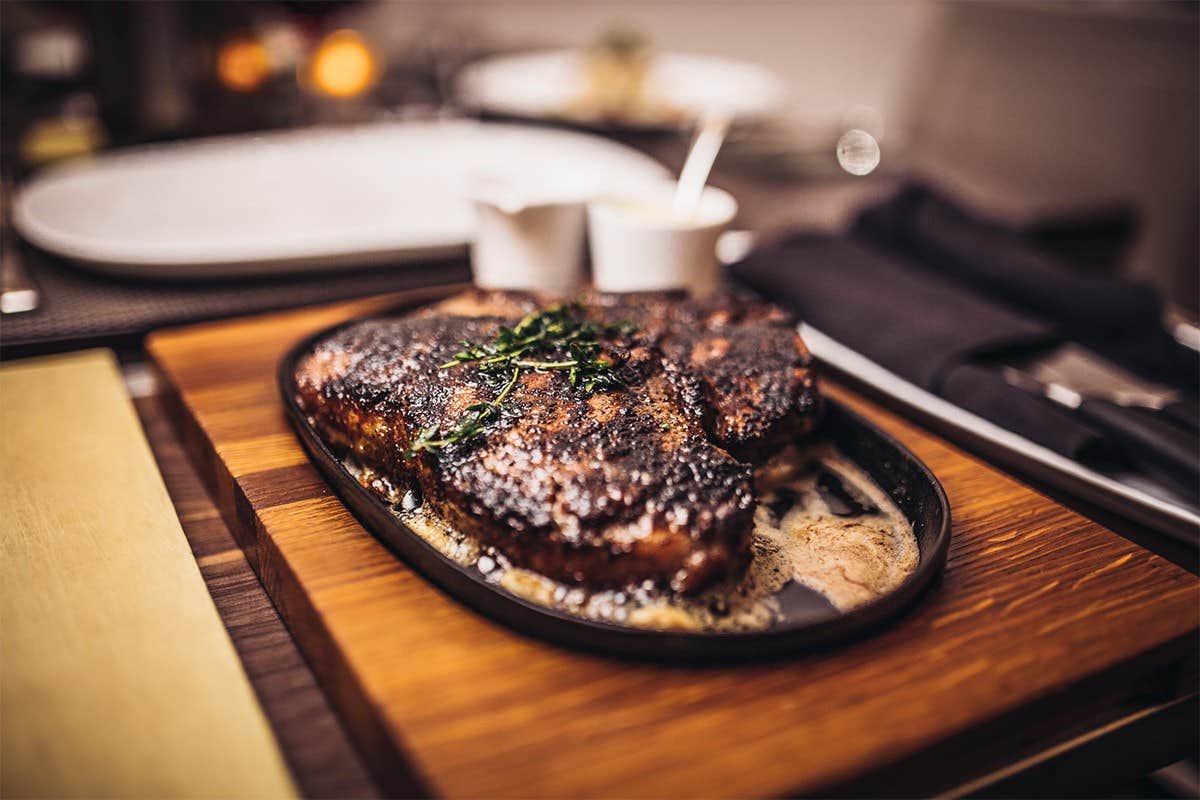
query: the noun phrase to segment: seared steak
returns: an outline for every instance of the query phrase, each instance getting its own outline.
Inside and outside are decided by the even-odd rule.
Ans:
[[[368,320],[346,327],[320,342],[298,370],[299,401],[327,441],[350,452],[376,476],[374,488],[386,494],[389,486],[418,486],[427,504],[454,526],[501,550],[514,563],[562,580],[600,587],[650,579],[692,592],[739,567],[747,558],[754,503],[752,464],[784,440],[808,430],[815,421],[818,402],[809,356],[786,313],[761,303],[728,297],[701,302],[668,295],[588,295],[576,314],[602,325],[628,320],[637,330],[605,328],[605,356],[619,365],[620,387],[587,394],[561,370],[520,372],[496,419],[477,435],[430,452],[405,453],[420,430],[456,428],[475,404],[496,399],[507,376],[488,374],[469,363],[443,368],[467,342],[486,342],[548,301],[528,294],[470,292],[409,316]]]

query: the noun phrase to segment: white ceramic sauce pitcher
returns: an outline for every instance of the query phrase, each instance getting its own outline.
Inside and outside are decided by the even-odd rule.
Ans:
[[[584,283],[583,247],[585,227],[585,204],[578,193],[554,193],[523,194],[512,184],[487,180],[478,182],[471,194],[477,218],[476,236],[470,251],[474,282],[479,287],[493,289],[538,290],[564,295],[577,291]]]

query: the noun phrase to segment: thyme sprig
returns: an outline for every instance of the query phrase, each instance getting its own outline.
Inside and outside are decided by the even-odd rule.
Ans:
[[[486,426],[500,418],[501,407],[524,371],[566,371],[570,384],[585,394],[616,389],[623,385],[615,363],[601,355],[601,338],[621,334],[628,335],[637,329],[629,323],[602,326],[580,319],[581,307],[575,303],[554,305],[527,315],[513,327],[501,326],[497,334],[490,342],[476,343],[466,340],[460,342],[461,350],[439,368],[443,370],[472,363],[485,375],[510,375],[494,401],[474,404],[466,409],[463,421],[454,429],[443,433],[436,424],[420,431],[405,451],[405,457],[411,457],[422,451],[438,454],[443,446],[468,440],[482,433]]]
[[[520,368],[513,370],[511,377],[493,401],[474,404],[465,409],[466,417],[459,427],[444,436],[441,435],[439,427],[435,425],[423,429],[408,447],[405,454],[407,458],[422,450],[437,452],[445,445],[472,438],[482,432],[485,425],[499,418],[502,403],[515,385],[520,375]]]

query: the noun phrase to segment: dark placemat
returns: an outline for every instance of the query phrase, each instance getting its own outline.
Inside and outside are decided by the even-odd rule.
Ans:
[[[469,280],[469,267],[465,258],[427,261],[291,276],[277,276],[240,280],[167,282],[118,279],[80,269],[40,251],[26,247],[23,259],[41,294],[41,304],[36,311],[0,317],[0,357],[7,359],[97,345],[119,348],[136,346],[144,334],[154,329],[205,320],[277,310],[460,281]]]

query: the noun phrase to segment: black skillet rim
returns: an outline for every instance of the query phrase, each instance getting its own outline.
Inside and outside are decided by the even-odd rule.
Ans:
[[[858,608],[826,619],[781,624],[762,631],[712,633],[640,629],[581,618],[534,603],[486,582],[481,574],[446,557],[400,521],[383,501],[358,483],[308,421],[297,400],[296,367],[318,341],[347,326],[370,318],[391,316],[432,301],[427,297],[412,303],[403,303],[385,312],[340,323],[307,336],[289,350],[280,363],[276,377],[288,418],[317,469],[365,528],[435,586],[469,608],[520,633],[570,647],[607,655],[662,661],[689,662],[741,661],[793,655],[843,642],[876,629],[910,607],[932,584],[945,568],[951,531],[951,510],[943,488],[927,466],[898,441],[852,411],[827,398],[820,430],[872,477],[897,504],[914,527],[919,547],[919,566],[896,589]],[[865,448],[884,452],[874,463],[864,463],[853,454]],[[902,465],[905,476],[880,471]]]

